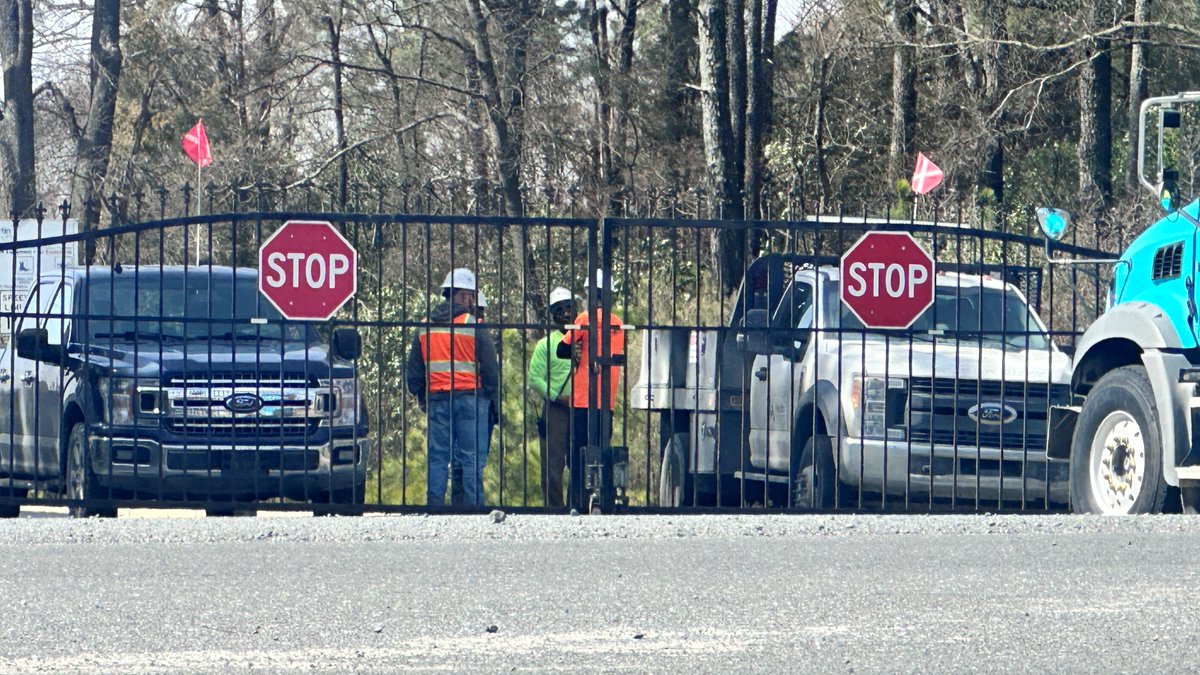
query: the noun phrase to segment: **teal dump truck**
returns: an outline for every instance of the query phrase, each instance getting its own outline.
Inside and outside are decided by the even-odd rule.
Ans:
[[[1200,327],[1196,301],[1197,247],[1200,242],[1200,202],[1185,203],[1179,196],[1179,167],[1191,166],[1185,131],[1196,126],[1200,91],[1147,99],[1141,107],[1138,181],[1159,200],[1166,214],[1140,234],[1115,261],[1104,313],[1086,330],[1076,346],[1071,381],[1073,404],[1052,409],[1048,439],[1048,457],[1069,460],[1071,505],[1075,512],[1110,514],[1138,514],[1180,509],[1194,513],[1200,504]],[[1051,241],[1061,239],[1070,222],[1062,211],[1044,208],[1037,211],[1044,232]]]

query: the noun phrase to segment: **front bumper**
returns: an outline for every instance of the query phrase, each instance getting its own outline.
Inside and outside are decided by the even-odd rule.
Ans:
[[[370,439],[364,437],[337,439],[318,445],[288,444],[163,444],[156,439],[90,436],[88,443],[93,472],[100,487],[131,493],[140,497],[176,500],[262,500],[280,497],[305,501],[339,490],[360,490],[364,483],[371,446]]]
[[[1027,501],[1048,498],[1051,502],[1065,503],[1069,500],[1068,462],[1048,459],[1044,451],[1034,452],[1021,449],[998,449],[888,441],[843,437],[839,450],[839,475],[842,483],[868,491],[890,495],[923,494],[939,498]]]

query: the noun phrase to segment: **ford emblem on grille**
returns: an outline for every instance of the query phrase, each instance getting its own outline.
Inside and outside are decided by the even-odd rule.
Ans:
[[[262,398],[256,394],[246,393],[235,393],[224,399],[224,406],[233,413],[253,413],[259,411],[263,406],[264,402]]]
[[[972,406],[968,411],[968,416],[979,425],[1002,425],[1017,419],[1017,411],[1010,406],[994,402],[986,402]]]

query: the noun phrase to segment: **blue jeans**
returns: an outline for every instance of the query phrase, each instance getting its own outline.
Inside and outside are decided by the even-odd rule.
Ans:
[[[451,461],[451,506],[464,506],[463,472],[462,468],[457,462]],[[494,425],[489,422],[487,436],[482,449],[482,456],[478,459],[480,475],[485,471],[490,451],[491,440],[495,429]],[[484,494],[481,481],[480,486],[480,494]]]
[[[428,412],[429,422],[428,445],[427,504],[432,507],[445,506],[446,490],[451,461],[463,469],[463,503],[467,506],[483,506],[482,465],[480,460],[486,458],[487,448],[483,445],[488,439],[488,399],[469,393],[455,393],[453,397],[438,397],[429,399]]]

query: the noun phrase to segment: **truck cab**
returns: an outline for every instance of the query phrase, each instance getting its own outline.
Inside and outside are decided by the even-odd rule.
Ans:
[[[72,499],[73,515],[115,515],[115,499],[239,502],[283,498],[324,503],[362,503],[371,442],[355,364],[362,346],[355,330],[323,330],[315,324],[288,322],[259,294],[256,270],[204,265],[185,267],[71,267],[38,279],[0,357],[0,410],[6,411],[7,424],[0,426],[0,495],[38,489]]]

